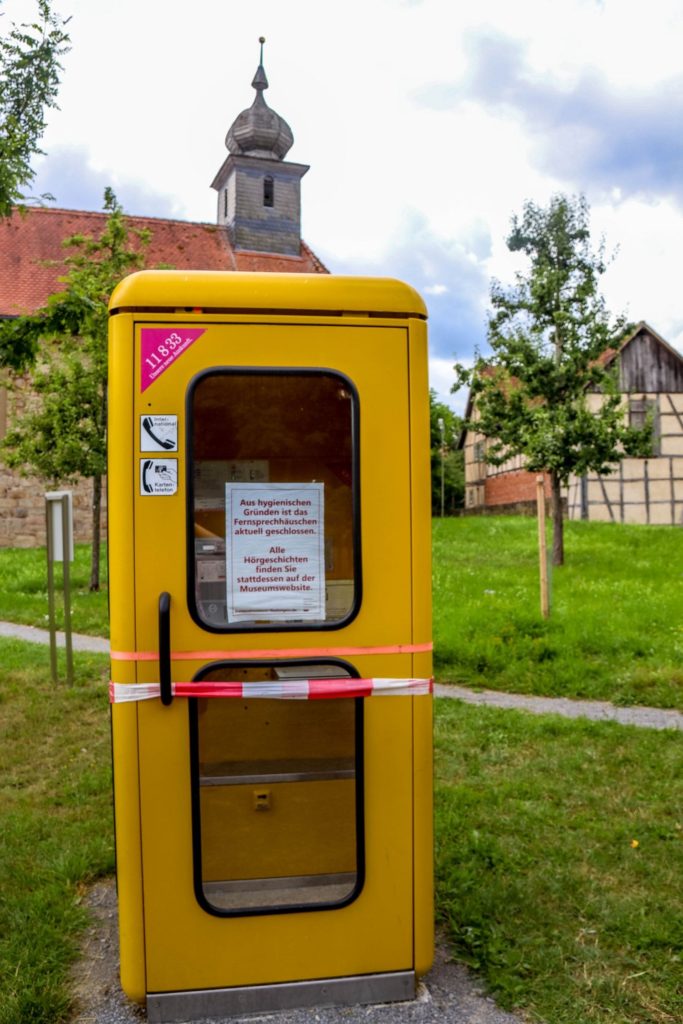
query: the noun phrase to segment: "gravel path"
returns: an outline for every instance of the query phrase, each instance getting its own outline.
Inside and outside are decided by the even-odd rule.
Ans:
[[[6,622],[0,622],[0,637],[14,638],[34,643],[45,644],[50,644],[50,635],[49,630]],[[109,641],[103,638],[72,633],[72,650],[109,654]],[[61,647],[65,646],[65,633],[57,631],[57,644]]]
[[[673,710],[634,706],[618,707],[608,702],[522,695],[488,690],[473,690],[453,685],[436,684],[434,690],[435,696],[457,699],[470,704],[483,705],[509,709],[519,709],[536,714],[557,714],[570,718],[587,718],[593,720],[611,720],[621,724],[658,729],[672,729],[683,730],[683,713]]]

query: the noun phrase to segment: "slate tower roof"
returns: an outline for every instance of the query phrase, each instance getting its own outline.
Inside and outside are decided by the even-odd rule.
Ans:
[[[218,224],[226,228],[235,251],[271,252],[286,255],[298,254],[301,244],[301,179],[309,169],[307,165],[284,161],[295,139],[291,129],[285,120],[267,105],[263,94],[269,83],[263,65],[263,40],[261,36],[260,60],[252,84],[256,94],[251,106],[239,113],[226,135],[226,144],[229,154],[211,184],[218,194],[217,215]]]
[[[283,160],[293,144],[294,138],[291,129],[285,120],[267,105],[263,93],[270,86],[263,66],[263,46],[265,39],[260,37],[261,53],[259,65],[251,84],[256,91],[256,95],[251,106],[239,114],[228,131],[225,142],[230,153],[246,156]]]

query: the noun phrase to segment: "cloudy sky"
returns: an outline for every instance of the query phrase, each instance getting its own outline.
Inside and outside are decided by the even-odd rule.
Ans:
[[[349,0],[335,5],[318,0],[192,0],[52,0],[56,10],[71,19],[72,50],[65,59],[59,111],[51,112],[43,146],[48,155],[37,163],[36,191],[52,191],[60,206],[99,210],[104,186],[112,183],[127,212],[205,221],[215,220],[215,195],[209,185],[225,156],[224,137],[235,116],[251,103],[261,34],[267,37],[264,61],[270,84],[266,99],[290,123],[296,139],[288,158],[312,167],[303,181],[303,235],[332,272],[389,275],[407,280],[425,296],[430,312],[431,381],[441,396],[460,409],[463,398],[449,396],[453,362],[471,360],[475,347],[486,349],[486,314],[491,276],[508,282],[520,264],[505,249],[510,218],[528,198],[542,204],[555,192],[585,193],[591,206],[593,235],[619,251],[602,283],[610,309],[647,321],[670,342],[683,350],[683,299],[677,289],[683,231],[683,3],[679,0],[482,0]],[[33,0],[3,0],[4,19],[26,20],[35,8]]]

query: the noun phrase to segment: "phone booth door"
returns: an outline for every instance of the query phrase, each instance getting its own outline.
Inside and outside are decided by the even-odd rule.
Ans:
[[[276,323],[258,316],[163,322],[148,315],[134,319],[133,402],[123,394],[111,424],[135,449],[131,510],[112,508],[112,532],[129,517],[133,581],[131,607],[112,609],[112,647],[117,614],[134,628],[135,684],[171,681],[175,696],[115,707],[114,756],[126,743],[138,756],[140,860],[121,899],[123,985],[134,996],[143,984],[150,1019],[170,1020],[175,1010],[267,1007],[268,986],[275,986],[274,1005],[302,1004],[300,986],[313,984],[311,1001],[330,1001],[331,986],[351,984],[346,1002],[412,996],[414,989],[414,702],[422,698],[373,696],[371,678],[400,682],[414,674],[410,643],[413,633],[408,329],[404,326],[375,326],[301,315]],[[212,1002],[212,993],[238,992],[236,1002]],[[110,488],[115,477],[125,458],[112,455]],[[116,830],[120,849],[126,823]],[[112,400],[120,393],[113,373]],[[219,682],[228,696],[214,697]]]

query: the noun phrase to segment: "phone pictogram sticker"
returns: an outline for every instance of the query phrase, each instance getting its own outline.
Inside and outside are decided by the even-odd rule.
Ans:
[[[176,415],[143,415],[140,419],[140,450],[144,452],[170,451],[174,452],[178,450],[177,440],[178,436],[178,419]]]
[[[163,495],[168,496],[176,493],[178,480],[177,459],[149,459],[140,459],[140,495]]]

